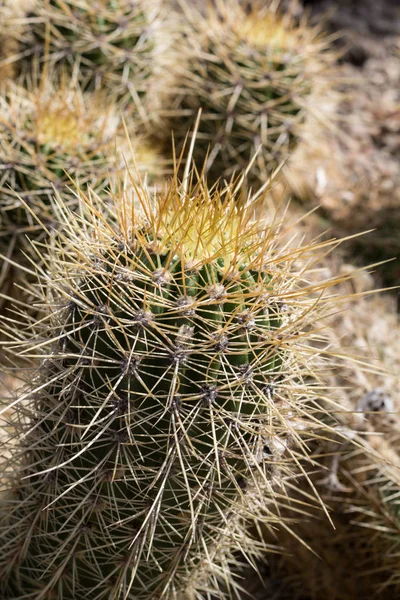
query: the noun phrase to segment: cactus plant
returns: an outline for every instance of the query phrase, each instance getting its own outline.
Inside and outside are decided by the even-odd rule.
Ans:
[[[36,0],[1,0],[0,5],[0,84],[15,76],[15,67],[19,57],[19,40],[23,34],[23,22],[28,12],[34,9]]]
[[[304,21],[298,25],[290,13],[281,15],[276,2],[267,6],[257,3],[248,11],[235,0],[231,2],[219,1],[214,9],[209,4],[206,16],[202,16],[182,0],[182,4],[187,17],[186,38],[179,40],[176,63],[165,70],[168,84],[161,83],[166,90],[162,103],[161,117],[164,116],[178,143],[182,143],[200,108],[202,113],[196,146],[197,160],[203,163],[209,151],[208,161],[209,177],[229,177],[235,172],[246,168],[257,151],[261,150],[251,171],[253,176],[265,177],[281,162],[288,158],[289,153],[298,142],[308,111],[318,112],[317,91],[322,89],[322,81],[327,82],[332,60],[331,54],[327,50],[327,41],[319,32]],[[175,73],[175,84],[170,81],[170,70]]]
[[[118,193],[113,207],[92,193],[83,196],[80,214],[74,214],[58,199],[58,211],[64,227],[42,278],[49,285],[42,300],[44,316],[34,328],[14,330],[14,351],[26,357],[46,357],[33,387],[20,397],[26,424],[20,428],[24,443],[14,456],[9,485],[11,500],[2,506],[0,567],[4,598],[114,599],[121,598],[211,598],[214,592],[223,597],[238,594],[240,582],[234,579],[231,568],[240,562],[239,549],[250,560],[261,548],[246,532],[246,521],[275,522],[268,505],[279,506],[284,494],[279,480],[289,474],[302,450],[302,436],[311,437],[314,421],[312,405],[313,391],[305,382],[312,367],[312,350],[303,340],[320,316],[315,296],[329,284],[310,285],[303,275],[311,248],[279,247],[279,224],[258,216],[255,201],[241,202],[233,186],[211,193],[203,183],[178,182],[176,177],[154,197],[142,186],[137,184],[135,198]],[[297,449],[284,453],[292,443]]]
[[[9,24],[10,24],[12,16],[11,8],[9,5],[1,3],[0,8],[0,84],[3,85],[3,82],[14,76],[14,62],[12,58],[17,50],[17,42],[15,38],[11,33]]]
[[[22,38],[21,53],[25,58],[20,67],[30,72],[32,58],[36,58],[41,62],[49,60],[79,74],[80,81],[84,89],[109,89],[114,97],[132,102],[145,92],[149,77],[153,73],[157,53],[162,51],[158,29],[162,21],[159,0],[98,0],[95,4],[89,0],[39,0],[35,10],[26,23],[25,34]]]
[[[0,49],[1,47],[0,55],[0,85],[3,85],[5,81],[7,81],[14,76],[15,71],[13,62],[9,57],[15,54],[16,48],[16,44],[12,37],[9,37],[8,33],[3,29],[0,33]],[[1,12],[0,15],[1,18]]]
[[[119,135],[119,148],[127,147],[126,157],[129,161],[130,151],[115,107],[111,104],[106,107],[102,96],[83,93],[73,80],[62,76],[59,82],[52,73],[43,73],[37,87],[33,85],[27,90],[17,84],[9,83],[0,102],[0,252],[10,258],[20,260],[21,254],[14,253],[14,248],[30,250],[25,241],[26,236],[39,238],[44,236],[43,225],[50,225],[55,222],[50,207],[50,200],[56,189],[61,191],[72,208],[78,204],[74,190],[67,188],[75,181],[84,186],[89,185],[97,191],[104,193],[115,177],[117,171],[124,166],[123,160],[117,159],[115,150],[116,136]],[[156,177],[157,152],[143,141],[143,137],[133,132],[136,127],[132,119],[127,122],[133,135],[132,144],[137,150],[137,171],[150,170],[149,177]],[[0,282],[10,283],[10,265],[5,262],[0,277]]]
[[[28,204],[33,213],[40,217],[45,214],[55,187],[59,190],[76,178],[84,185],[91,184],[96,190],[104,185],[104,180],[113,167],[109,157],[118,128],[118,118],[112,107],[107,111],[98,99],[83,94],[71,81],[62,81],[60,86],[53,84],[52,78],[45,76],[38,87],[26,90],[19,85],[10,84],[0,102],[1,199],[0,203],[3,221],[25,226],[31,221],[32,226],[37,225],[17,199],[17,195]]]

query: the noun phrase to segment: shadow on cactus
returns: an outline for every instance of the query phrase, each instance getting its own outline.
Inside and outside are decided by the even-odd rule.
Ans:
[[[159,50],[155,36],[161,22],[160,5],[159,0],[104,0],[94,3],[89,0],[38,0],[36,8],[27,20],[27,25],[21,43],[21,53],[25,58],[21,65],[22,70],[30,73],[33,57],[41,61],[50,61],[79,74],[80,83],[84,89],[108,89],[114,96],[131,101],[145,92],[147,81],[153,72],[156,54]]]
[[[314,389],[306,381],[313,368],[314,352],[305,340],[319,335],[317,323],[326,304],[317,298],[333,281],[311,285],[304,274],[326,244],[298,248],[284,242],[283,226],[260,214],[256,199],[239,197],[232,186],[218,192],[188,178],[182,185],[174,178],[160,191],[151,195],[144,185],[133,182],[134,194],[117,194],[112,205],[92,193],[79,193],[82,204],[77,215],[59,200],[55,205],[62,231],[44,257],[42,306],[44,315],[36,325],[9,331],[13,353],[33,360],[44,359],[33,384],[16,401],[21,442],[6,471],[8,496],[2,504],[0,567],[4,599],[29,599],[206,598],[239,596],[241,585],[235,574],[244,560],[251,563],[263,550],[262,542],[247,534],[248,521],[271,528],[279,517],[278,506],[285,500],[284,481],[292,475],[317,424],[313,411]]]
[[[319,113],[317,93],[328,83],[332,59],[327,49],[328,42],[318,30],[303,22],[298,24],[290,13],[281,16],[277,7],[257,5],[247,11],[236,2],[217,2],[217,9],[209,6],[206,16],[199,15],[185,0],[181,0],[187,19],[185,39],[180,40],[175,64],[169,69],[176,74],[175,83],[167,85],[162,110],[178,144],[184,141],[188,127],[200,108],[204,109],[196,142],[196,158],[202,163],[210,151],[207,166],[211,178],[227,177],[246,168],[257,151],[261,149],[252,171],[253,176],[263,178],[287,158],[301,136],[302,127],[310,110]]]

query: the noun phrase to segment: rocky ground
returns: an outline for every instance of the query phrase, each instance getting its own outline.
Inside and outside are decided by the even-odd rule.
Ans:
[[[347,261],[360,265],[396,257],[392,262],[374,268],[373,280],[360,282],[360,288],[348,291],[360,292],[382,285],[398,286],[400,282],[400,2],[396,0],[303,0],[297,9],[299,15],[307,11],[314,21],[338,36],[335,42],[338,52],[338,89],[342,94],[333,126],[328,130],[313,130],[293,158],[287,176],[292,191],[303,209],[319,205],[319,226],[338,236],[350,235],[374,228],[370,233],[343,245]],[[331,528],[320,512],[294,527],[298,539],[283,532],[277,536],[286,554],[269,556],[268,564],[260,566],[263,583],[250,576],[245,586],[258,600],[320,600],[393,599],[393,589],[387,584],[392,574],[383,556],[388,556],[379,533],[387,524],[383,518],[381,525],[371,507],[363,514],[362,496],[372,490],[373,484],[362,485],[354,479],[365,469],[370,469],[374,460],[367,456],[365,466],[354,467],[351,459],[348,467],[339,467],[339,486],[344,483],[343,489],[336,492],[323,486],[317,488],[331,508],[336,529]],[[367,374],[356,366],[348,371],[338,369],[332,373],[332,385],[342,387],[343,405],[348,404],[350,410],[358,410],[360,402],[370,390],[380,390],[391,399],[393,420],[386,433],[390,440],[388,448],[384,448],[385,440],[378,436],[368,438],[381,456],[389,452],[388,462],[398,461],[398,454],[391,454],[398,445],[398,413],[400,405],[398,343],[400,331],[396,305],[397,290],[390,294],[356,300],[333,323],[332,332],[345,350],[362,355],[371,366],[380,363],[387,371],[387,375]],[[374,422],[373,427],[379,431],[388,425]],[[388,555],[396,556],[394,543]],[[359,517],[363,527],[356,526]]]
[[[353,254],[362,254],[364,262],[374,262],[400,256],[400,3],[396,0],[304,0],[299,10],[310,12],[312,19],[337,35],[336,45],[339,51],[338,89],[342,92],[333,128],[308,140],[308,144],[300,148],[293,162],[292,182],[294,191],[308,203],[311,198],[322,206],[322,213],[334,227],[337,235],[347,235],[374,228],[377,230],[352,243]],[[398,285],[400,278],[400,261],[398,258],[379,270],[383,282],[390,285]]]

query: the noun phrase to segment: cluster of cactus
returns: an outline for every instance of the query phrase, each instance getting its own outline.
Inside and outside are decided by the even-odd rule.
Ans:
[[[11,268],[29,272],[29,291],[39,315],[21,300],[7,311],[0,330],[9,364],[26,366],[26,385],[11,394],[0,390],[1,462],[0,489],[0,595],[5,600],[116,600],[241,598],[246,592],[241,571],[247,563],[257,570],[257,562],[277,541],[290,547],[280,529],[299,537],[308,507],[323,506],[314,469],[320,478],[318,453],[335,455],[329,481],[336,483],[341,441],[350,442],[352,435],[337,414],[343,407],[322,380],[329,355],[320,324],[332,300],[324,301],[324,291],[342,277],[323,279],[314,267],[331,242],[297,245],[264,196],[272,172],[289,156],[302,137],[312,110],[313,119],[333,62],[327,38],[275,0],[245,8],[239,0],[219,0],[200,13],[184,0],[178,0],[182,12],[167,19],[167,0],[0,0],[4,21],[0,29],[0,169],[0,299],[9,301]],[[365,473],[372,469],[380,511],[365,510],[360,524],[378,523],[385,531],[385,553],[397,534],[397,474],[370,462],[365,451],[353,471],[358,484],[365,485]],[[174,173],[168,181],[154,181],[166,167],[152,141],[169,139],[174,137]],[[259,193],[248,192],[249,176],[262,182]],[[358,448],[372,449],[358,436]],[[197,118],[192,139],[186,139]]]
[[[374,597],[380,600],[390,600],[400,595],[399,548],[400,520],[399,509],[400,472],[399,447],[399,419],[396,403],[399,393],[399,322],[395,300],[387,294],[353,298],[344,318],[336,315],[329,331],[332,346],[339,337],[344,347],[356,349],[358,360],[352,363],[344,355],[336,366],[329,365],[328,385],[342,387],[341,416],[344,437],[333,445],[321,439],[313,452],[315,459],[323,465],[322,473],[316,468],[314,481],[323,499],[329,507],[336,531],[329,530],[319,510],[313,509],[293,526],[295,536],[282,530],[278,537],[286,552],[284,556],[272,558],[271,570],[278,573],[279,580],[294,588],[291,598],[307,597],[334,600],[349,600]],[[302,497],[308,488],[298,481],[295,493]],[[349,293],[355,281],[340,286],[340,293]],[[366,361],[369,367],[366,373],[364,365]],[[315,554],[309,552],[309,547],[313,548]],[[275,537],[267,536],[268,542]]]
[[[279,250],[276,226],[256,219],[254,203],[242,204],[232,188],[211,194],[201,183],[188,188],[175,180],[154,199],[143,186],[134,195],[118,195],[112,208],[95,195],[83,197],[80,217],[62,205],[63,231],[51,260],[45,313],[29,339],[14,344],[23,355],[47,355],[22,411],[20,435],[26,439],[12,459],[10,500],[3,503],[1,566],[4,598],[133,598],[176,598],[227,587],[226,594],[238,585],[227,569],[235,561],[234,550],[259,554],[257,542],[245,544],[248,518],[268,522],[268,503],[279,504],[279,492],[274,493],[273,475],[281,457],[283,471],[290,471],[292,459],[283,457],[287,444],[301,445],[301,435],[296,433],[296,418],[306,422],[308,401],[301,382],[308,372],[309,349],[304,356],[303,337],[315,318],[313,290],[293,268],[311,248]]]
[[[38,0],[26,23],[20,49],[22,71],[30,72],[33,61],[55,63],[77,74],[83,89],[106,89],[121,100],[134,101],[144,94],[154,68],[156,53],[161,51],[156,42],[157,31],[160,21],[160,0],[100,0],[95,3],[88,0]]]
[[[179,146],[183,141],[200,108],[202,112],[196,140],[196,159],[200,165],[208,155],[207,165],[208,176],[213,178],[228,177],[247,168],[256,156],[251,174],[263,180],[282,162],[286,160],[301,136],[301,131],[312,103],[316,109],[315,97],[321,82],[321,72],[327,82],[332,55],[326,51],[327,41],[319,32],[305,23],[297,23],[290,14],[282,15],[275,6],[254,7],[248,11],[235,0],[218,2],[216,8],[209,7],[206,18],[197,14],[191,6],[186,6],[187,20],[187,38],[190,42],[182,52],[182,39],[177,49],[176,80],[166,91],[161,115],[166,117],[168,125],[164,130],[171,130]]]

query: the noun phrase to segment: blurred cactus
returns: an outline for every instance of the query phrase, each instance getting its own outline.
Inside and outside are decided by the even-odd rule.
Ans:
[[[0,234],[1,252],[14,260],[21,258],[20,250],[27,249],[26,236],[40,238],[45,232],[43,225],[50,226],[55,222],[50,209],[50,201],[55,189],[62,191],[72,206],[76,206],[77,201],[73,191],[68,191],[67,186],[77,179],[83,186],[89,184],[98,190],[106,186],[107,178],[116,167],[110,158],[119,121],[112,107],[107,110],[97,99],[86,96],[70,82],[65,82],[58,86],[51,78],[43,77],[39,88],[26,90],[19,85],[9,83],[0,102]],[[10,266],[5,262],[1,278],[4,283],[10,283]]]
[[[309,111],[318,112],[317,92],[321,90],[321,79],[327,80],[332,60],[327,48],[327,40],[304,20],[299,23],[289,13],[282,15],[276,2],[266,7],[259,4],[246,11],[236,0],[229,2],[219,1],[215,9],[209,5],[206,16],[199,15],[194,8],[181,0],[188,21],[182,26],[186,29],[186,37],[181,39],[176,49],[176,62],[165,69],[166,82],[161,112],[166,118],[169,126],[161,128],[164,134],[172,130],[179,147],[201,107],[202,111],[200,126],[196,139],[196,155],[199,163],[204,161],[209,152],[207,166],[211,177],[230,177],[233,173],[246,168],[258,150],[259,154],[251,171],[253,175],[265,178],[282,161],[286,160],[301,136],[302,127]],[[175,81],[171,82],[170,71],[175,72]]]
[[[25,416],[30,408],[29,422],[20,429],[25,441],[13,455],[9,486],[11,501],[3,503],[1,567],[4,599],[75,598],[211,598],[214,592],[226,598],[238,593],[241,584],[231,573],[242,561],[259,555],[262,547],[245,532],[248,520],[271,524],[281,517],[272,514],[268,506],[278,507],[285,493],[281,484],[302,452],[302,436],[311,437],[315,424],[312,405],[313,390],[305,382],[313,364],[313,351],[303,340],[313,335],[313,324],[321,317],[315,295],[330,284],[309,285],[303,275],[312,247],[279,249],[279,225],[259,218],[254,201],[242,202],[231,187],[211,195],[203,184],[178,184],[176,178],[153,199],[144,187],[136,187],[135,199],[119,193],[112,208],[94,194],[85,195],[79,217],[57,199],[63,232],[42,279],[50,285],[42,298],[45,315],[35,327],[14,329],[14,351],[27,357],[46,357],[34,386],[20,397]]]
[[[85,93],[70,79],[61,77],[59,83],[51,74],[42,74],[38,89],[32,84],[28,90],[10,82],[0,102],[0,252],[20,261],[21,253],[15,254],[14,250],[29,249],[25,237],[40,239],[45,233],[45,226],[50,227],[55,224],[49,201],[57,189],[62,194],[64,199],[72,209],[78,205],[76,194],[70,187],[75,181],[81,186],[87,186],[104,195],[113,183],[118,170],[124,168],[124,161],[116,158],[116,141],[121,149],[126,147],[126,159],[129,160],[130,150],[116,108],[111,104],[106,105],[102,96]],[[135,125],[131,119],[128,124],[133,137],[132,144],[137,151],[137,168],[139,172],[147,171],[151,180],[161,168],[158,152],[144,142],[142,137],[134,133]],[[0,281],[0,287],[11,281],[8,263],[4,263]]]
[[[335,128],[308,126],[302,143],[292,155],[286,173],[291,195],[295,195],[308,210],[318,205],[325,221],[324,228],[329,226],[336,237],[354,236],[347,242],[348,255],[365,264],[381,261],[388,261],[376,270],[376,276],[387,286],[397,286],[400,280],[400,185],[399,153],[400,145],[400,95],[398,82],[400,78],[400,52],[396,57],[396,44],[388,44],[383,55],[377,44],[372,55],[361,70],[349,65],[340,65],[340,91],[336,99]],[[355,236],[359,232],[367,230],[367,235]]]
[[[119,120],[113,107],[106,108],[99,98],[83,94],[71,81],[62,81],[60,85],[54,84],[51,78],[45,76],[38,87],[27,90],[18,85],[11,84],[7,87],[5,96],[0,99],[1,184],[2,188],[1,205],[3,219],[17,225],[26,225],[29,213],[21,209],[22,203],[17,201],[17,195],[25,201],[33,213],[40,217],[44,215],[55,189],[59,190],[76,178],[83,185],[91,185],[97,190],[104,185],[104,181],[112,166],[108,155],[113,146],[118,128]]]
[[[10,27],[10,23],[13,16],[11,8],[8,4],[0,3],[0,86],[3,86],[5,81],[13,77],[15,73],[13,57],[17,51],[17,41],[15,37],[11,32]]]
[[[272,540],[285,548],[286,554],[272,560],[274,571],[280,581],[289,583],[294,587],[293,600],[326,598],[330,600],[349,600],[372,597],[387,600],[400,597],[399,550],[400,520],[398,515],[400,479],[399,440],[400,427],[398,403],[400,387],[399,373],[400,333],[395,299],[389,295],[371,294],[370,287],[364,288],[364,298],[355,278],[339,287],[339,293],[345,297],[357,290],[357,295],[351,298],[347,311],[332,316],[327,333],[332,347],[340,345],[346,348],[346,354],[337,362],[330,360],[324,373],[325,384],[338,395],[338,402],[342,407],[340,419],[355,442],[338,438],[336,446],[326,442],[326,436],[310,447],[317,466],[312,477],[325,503],[329,507],[334,530],[318,510],[307,508],[307,513],[293,524],[294,536],[279,528],[266,541]],[[303,497],[309,485],[299,479],[291,494]],[[285,518],[294,521],[297,515],[291,509]],[[343,272],[349,265],[340,264],[336,268]]]
[[[36,8],[27,20],[21,42],[21,55],[25,57],[21,64],[21,69],[29,73],[32,67],[32,58],[41,62],[49,60],[78,75],[83,89],[101,89],[110,91],[113,97],[132,102],[145,92],[156,63],[157,54],[163,51],[159,29],[163,21],[159,0],[99,0],[95,2],[88,0],[38,0]],[[169,39],[164,35],[163,42]]]
[[[14,76],[16,71],[16,63],[19,58],[19,40],[23,33],[23,22],[28,12],[34,9],[37,0],[0,0],[0,85]]]

